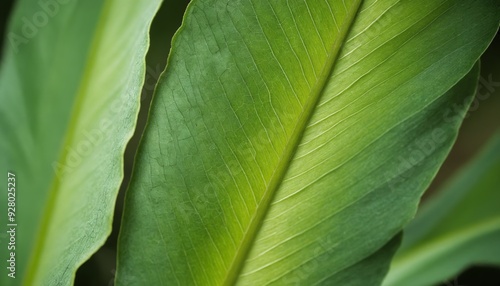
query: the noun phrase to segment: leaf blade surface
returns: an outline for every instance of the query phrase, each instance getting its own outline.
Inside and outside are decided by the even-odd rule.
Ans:
[[[175,39],[166,72],[160,80],[147,127],[138,155],[136,170],[127,197],[120,242],[118,284],[137,284],[144,280],[159,284],[169,282],[209,285],[234,284],[285,284],[296,279],[307,284],[321,283],[333,272],[342,270],[368,257],[394,237],[414,213],[419,196],[426,187],[449,150],[458,129],[460,114],[445,119],[439,111],[452,102],[469,103],[463,99],[472,93],[477,79],[477,67],[468,73],[498,28],[498,18],[489,12],[499,7],[493,3],[442,1],[430,3],[415,1],[298,1],[276,2],[252,1],[192,1],[183,24]],[[417,148],[411,143],[417,139],[435,142],[432,152],[424,153],[408,168],[400,167],[394,148],[405,158]],[[486,20],[490,24],[473,25],[455,21],[467,14]],[[315,259],[321,254],[330,268],[305,271]],[[143,231],[149,232],[154,242],[149,244],[139,235]],[[445,37],[451,29],[466,31],[454,37]],[[404,190],[401,201],[396,203],[396,190]],[[416,179],[406,178],[411,171],[418,175]],[[438,130],[435,134],[418,124]],[[161,272],[153,265],[162,265]],[[467,74],[464,80],[452,89]]]
[[[148,43],[147,35],[149,24],[160,1],[129,2],[120,4],[116,1],[32,1],[24,0],[17,3],[8,31],[0,78],[0,117],[0,132],[7,136],[0,141],[1,156],[0,171],[5,175],[9,170],[17,175],[17,212],[16,279],[3,275],[0,279],[2,285],[71,285],[78,266],[103,244],[110,232],[115,198],[123,177],[123,155],[125,147],[134,130],[145,67],[144,58]],[[2,195],[1,202],[3,211],[7,198]],[[7,250],[2,248],[0,255],[7,257]]]

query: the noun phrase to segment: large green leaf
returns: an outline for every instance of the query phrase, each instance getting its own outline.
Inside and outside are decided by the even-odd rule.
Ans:
[[[500,183],[500,133],[498,133],[487,147],[473,163],[465,169],[435,198],[430,202],[424,205],[418,216],[405,230],[405,236],[403,245],[392,264],[391,269],[383,284],[387,286],[398,285],[418,286],[433,285],[455,275],[461,270],[473,263],[495,264],[500,266],[500,192],[498,187]]]
[[[161,0],[144,1],[56,0],[22,0],[17,3],[7,32],[6,47],[0,73],[0,155],[0,172],[7,186],[7,171],[15,173],[17,190],[16,203],[16,278],[12,279],[5,274],[10,251],[3,245],[10,238],[3,235],[0,253],[2,264],[1,285],[41,285],[71,285],[76,268],[103,244],[110,232],[114,203],[123,175],[123,155],[126,144],[133,133],[145,68],[144,59],[148,44],[148,27]],[[1,195],[2,223],[6,223],[7,194]]]
[[[391,244],[380,253],[376,252],[397,234],[414,214],[419,198],[449,151],[462,117],[450,106],[468,107],[477,79],[477,67],[470,71],[498,28],[500,7],[498,1],[425,1],[405,0],[329,1],[193,0],[188,8],[183,25],[174,40],[166,71],[160,79],[128,192],[120,237],[117,282],[121,285],[259,285],[300,283],[304,285],[380,285],[389,261]],[[373,264],[381,271],[360,271]]]

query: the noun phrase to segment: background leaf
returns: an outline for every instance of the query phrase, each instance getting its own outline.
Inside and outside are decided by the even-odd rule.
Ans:
[[[500,192],[497,188],[500,184],[500,133],[497,133],[486,149],[443,190],[429,202],[425,204],[417,217],[405,230],[404,242],[393,262],[389,273],[383,285],[412,285],[417,286],[432,285],[445,280],[455,275],[469,265],[474,264],[491,264],[500,266]]]
[[[195,1],[188,8],[183,26],[175,38],[166,72],[160,80],[127,198],[119,246],[118,283],[123,285],[158,284],[166,283],[212,285],[239,283],[243,285],[285,284],[299,281],[307,285],[322,284],[355,278],[364,281],[382,279],[384,271],[376,274],[344,272],[372,255],[392,238],[413,215],[420,195],[430,182],[449,150],[477,80],[477,67],[454,88],[449,89],[468,73],[498,28],[498,3],[494,1],[363,1],[311,1]],[[455,113],[448,108],[453,104],[464,105],[464,109]],[[381,265],[389,263],[386,257],[378,261]]]
[[[70,285],[77,267],[102,245],[110,231],[114,201],[123,176],[123,151],[134,129],[145,68],[144,59],[148,43],[147,30],[160,1],[42,1],[22,0],[17,3],[6,36],[6,45],[0,75],[0,133],[5,135],[0,142],[0,171],[3,177],[10,171],[17,174],[17,209],[16,280],[1,275],[0,285],[19,285],[22,280],[28,285]],[[0,254],[3,259],[7,257],[7,249],[2,247]],[[6,206],[6,196],[1,196],[2,211]]]

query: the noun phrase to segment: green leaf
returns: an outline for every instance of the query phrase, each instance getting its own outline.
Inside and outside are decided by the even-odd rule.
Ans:
[[[383,285],[413,285],[418,286],[433,285],[457,274],[466,267],[472,264],[491,264],[500,266],[500,209],[498,205],[500,201],[500,193],[498,189],[500,181],[500,133],[497,133],[490,143],[482,153],[434,198],[424,206],[416,218],[405,230],[404,244],[393,261],[390,271]]]
[[[413,216],[420,197],[449,151],[474,90],[478,75],[477,67],[470,71],[498,29],[500,7],[497,1],[407,1],[389,0],[347,1],[331,0],[325,1],[195,0],[190,3],[182,26],[174,39],[166,71],[160,79],[128,192],[119,243],[117,284],[122,285],[287,285],[291,283],[337,285],[364,285],[364,281],[381,281],[386,272],[359,272],[353,270],[391,240]],[[385,270],[389,263],[390,252],[383,251],[370,262]]]
[[[102,245],[110,232],[115,199],[123,177],[123,155],[126,144],[133,134],[145,70],[144,59],[148,44],[148,28],[160,1],[108,1],[88,0],[74,1],[52,0],[22,0],[17,2],[6,36],[6,47],[0,73],[0,155],[0,172],[6,187],[8,170],[16,175],[16,236],[15,253],[16,265],[15,280],[7,276],[5,267],[11,251],[3,247],[10,238],[3,229],[1,255],[2,267],[1,285],[48,285],[70,285],[78,266]],[[1,195],[2,230],[7,222],[7,194]]]

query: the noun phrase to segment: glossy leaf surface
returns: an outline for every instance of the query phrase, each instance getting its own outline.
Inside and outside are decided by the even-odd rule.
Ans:
[[[471,69],[498,29],[499,4],[495,1],[399,1],[395,0],[341,1],[254,1],[193,0],[188,8],[183,25],[174,40],[167,68],[158,85],[147,128],[138,152],[134,175],[127,197],[120,239],[117,283],[121,285],[289,285],[295,283],[306,285],[353,285],[380,284],[390,261],[390,247],[380,255],[373,254],[392,239],[413,216],[420,197],[448,153],[463,115],[449,107],[454,104],[466,109],[477,80],[477,68]],[[381,268],[378,272],[358,271],[371,257],[370,263]]]
[[[8,170],[16,176],[16,267],[15,280],[3,274],[0,278],[0,285],[71,285],[77,267],[102,245],[110,232],[115,198],[123,177],[123,155],[125,147],[134,130],[145,67],[144,58],[148,44],[148,28],[160,1],[99,1],[95,0],[69,1],[58,0],[48,1],[22,0],[17,2],[6,36],[6,46],[0,73],[0,155],[0,172],[6,183]],[[6,222],[7,195],[1,195],[2,222]],[[3,272],[9,252],[5,246],[0,251]],[[10,238],[2,236],[2,245]]]

